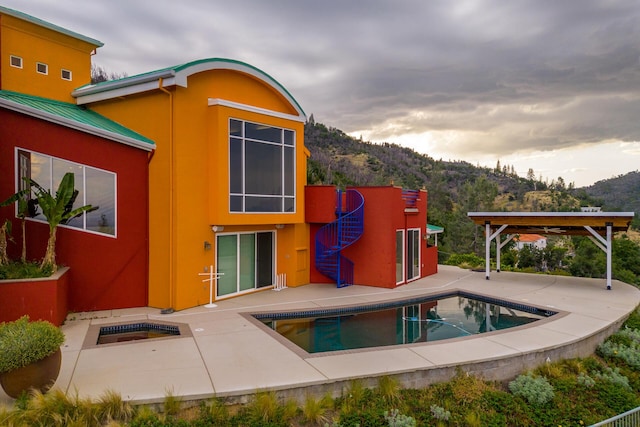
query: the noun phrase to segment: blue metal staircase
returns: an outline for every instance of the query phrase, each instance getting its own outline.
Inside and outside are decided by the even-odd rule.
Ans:
[[[336,220],[320,228],[316,234],[316,250],[315,263],[318,271],[336,281],[338,289],[353,284],[353,274],[354,266],[352,261],[342,255],[341,251],[355,242],[360,238],[363,232],[364,198],[361,193],[354,189],[350,189],[345,192],[345,202],[343,208],[343,194],[342,190],[337,190],[337,201]]]

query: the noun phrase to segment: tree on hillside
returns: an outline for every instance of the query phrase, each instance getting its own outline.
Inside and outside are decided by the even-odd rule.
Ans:
[[[106,71],[103,67],[92,64],[91,69],[91,83],[93,84],[112,80],[116,80],[127,77],[127,73],[120,73],[110,72]]]

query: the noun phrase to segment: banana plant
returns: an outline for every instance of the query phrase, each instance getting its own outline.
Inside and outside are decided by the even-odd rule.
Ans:
[[[56,256],[55,248],[57,227],[84,213],[98,209],[99,208],[88,205],[73,209],[73,204],[78,194],[74,182],[74,174],[69,172],[64,175],[54,196],[46,189],[33,180],[29,180],[30,184],[35,196],[37,203],[49,225],[49,236],[45,255],[39,268],[43,269],[49,267],[53,273],[57,271]]]

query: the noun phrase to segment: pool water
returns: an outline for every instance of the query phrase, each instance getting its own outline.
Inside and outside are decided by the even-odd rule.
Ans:
[[[266,313],[253,315],[266,325],[309,353],[335,351],[436,341],[468,336],[525,325],[550,316],[557,312],[479,296],[460,293],[438,297],[381,304],[371,309],[364,307],[344,308],[337,310],[322,310],[298,313]]]

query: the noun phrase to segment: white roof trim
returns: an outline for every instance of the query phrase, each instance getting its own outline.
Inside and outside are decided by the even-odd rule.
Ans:
[[[115,81],[114,84],[106,86],[95,85],[85,86],[75,90],[72,94],[76,99],[77,106],[125,96],[152,90],[160,88],[160,81],[162,81],[162,87],[172,86],[176,84],[176,79],[173,73],[164,73],[160,75],[156,74],[152,76],[140,76],[140,78],[134,78],[126,82]]]
[[[102,129],[69,119],[27,106],[4,99],[0,99],[0,106],[10,110],[67,127],[83,132],[97,136],[140,149],[147,151],[151,151],[155,149],[155,144],[150,144],[119,134]]]
[[[633,212],[609,212],[601,211],[599,212],[468,212],[468,217],[480,217],[485,216],[504,217],[508,218],[509,217],[628,217],[632,217],[636,214]]]
[[[306,118],[298,116],[253,106],[222,99],[216,98],[208,98],[208,106],[222,106],[241,110],[260,114],[283,119],[304,123]]]

